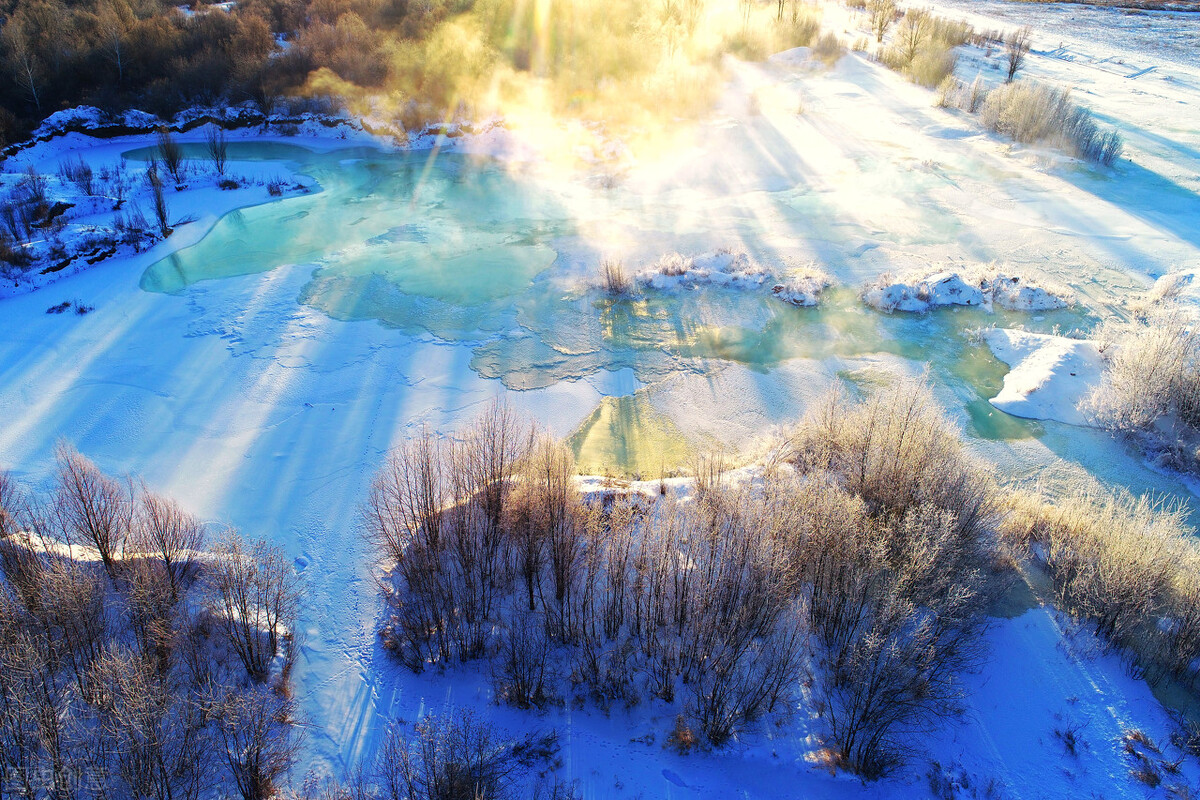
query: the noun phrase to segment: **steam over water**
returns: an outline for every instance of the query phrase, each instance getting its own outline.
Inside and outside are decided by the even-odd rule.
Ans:
[[[311,265],[312,274],[296,300],[341,321],[372,319],[401,333],[470,345],[472,370],[518,391],[611,372],[632,373],[635,389],[681,374],[707,374],[733,363],[765,374],[790,360],[887,355],[929,363],[932,379],[963,397],[972,434],[984,438],[1021,438],[1037,433],[1040,424],[1008,417],[986,403],[999,389],[1006,368],[968,338],[967,330],[987,324],[1006,324],[1007,315],[964,308],[921,316],[881,315],[862,306],[852,285],[830,289],[819,309],[791,307],[772,296],[771,285],[802,247],[842,253],[857,242],[854,223],[839,224],[802,185],[710,202],[702,219],[695,218],[694,198],[668,193],[649,195],[630,189],[593,189],[578,183],[548,184],[489,160],[461,156],[345,150],[321,155],[293,146],[258,143],[231,146],[235,160],[277,160],[318,181],[321,191],[228,214],[202,241],[149,267],[140,283],[147,292],[184,293],[196,282],[265,272],[284,265]],[[704,242],[729,236],[767,273],[760,282],[664,290],[646,288],[620,299],[607,296],[598,286],[596,265],[607,243],[600,230],[639,240],[645,253],[697,252]],[[584,465],[613,466],[635,472],[676,467],[687,461],[696,442],[662,418],[640,392],[610,398],[593,411],[572,440]],[[1078,312],[1059,312],[1035,318],[1019,314],[1019,322],[1032,330],[1087,325]],[[924,225],[908,226],[908,237],[938,239],[954,221],[931,219]],[[630,273],[647,264],[626,262]]]

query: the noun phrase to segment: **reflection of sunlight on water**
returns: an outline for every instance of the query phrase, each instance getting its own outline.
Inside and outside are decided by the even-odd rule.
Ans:
[[[614,470],[647,479],[665,476],[689,467],[694,455],[694,448],[671,420],[653,408],[642,393],[619,397],[606,397],[570,438],[568,443],[575,453],[579,470],[584,473],[603,474]]]

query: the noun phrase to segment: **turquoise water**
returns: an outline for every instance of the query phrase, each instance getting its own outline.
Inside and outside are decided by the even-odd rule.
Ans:
[[[343,150],[324,155],[282,144],[231,144],[230,159],[277,162],[318,182],[320,191],[242,210],[224,217],[203,240],[149,267],[140,282],[147,292],[183,293],[195,282],[266,272],[282,265],[311,265],[311,276],[296,299],[339,320],[373,319],[407,334],[427,334],[472,346],[471,369],[516,390],[538,388],[608,370],[628,368],[646,385],[680,371],[700,372],[731,361],[765,373],[788,360],[887,354],[927,363],[933,381],[950,386],[963,401],[972,435],[1006,440],[1040,434],[1041,425],[1003,415],[986,402],[998,391],[1007,368],[965,333],[984,325],[1022,325],[1034,331],[1087,326],[1086,317],[1071,311],[1040,316],[955,308],[924,315],[883,315],[863,307],[852,288],[831,289],[820,309],[799,309],[773,299],[767,287],[642,293],[619,301],[605,297],[590,278],[564,278],[568,266],[596,250],[595,227],[611,217],[667,250],[688,251],[685,238],[706,228],[736,232],[746,249],[763,261],[781,230],[755,230],[755,219],[737,199],[714,204],[699,219],[686,198],[646,198],[617,190],[589,195],[577,185],[547,185],[485,159],[423,153],[387,154],[372,150]],[[834,224],[823,202],[800,185],[782,192],[754,192],[753,205],[784,227],[783,234],[820,236],[836,251],[848,241],[855,223]],[[645,399],[598,409],[592,420],[619,437],[638,437],[638,419],[649,419]],[[952,239],[956,222],[913,204],[924,221],[914,227],[917,239]],[[631,443],[593,440],[586,447],[629,463],[636,460]]]

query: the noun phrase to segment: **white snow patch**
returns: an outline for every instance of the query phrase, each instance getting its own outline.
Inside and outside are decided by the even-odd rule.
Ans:
[[[996,357],[1010,366],[1012,370],[1005,376],[1001,392],[989,401],[993,406],[1012,415],[1025,418],[1054,420],[1075,425],[1088,425],[1077,405],[1100,381],[1103,370],[1101,356],[1094,342],[1090,341],[1007,329],[993,329],[984,332],[983,337]]]
[[[1195,305],[1200,307],[1200,268],[1182,270],[1164,275],[1157,279],[1144,298],[1145,304],[1154,304],[1175,302]]]
[[[640,286],[661,291],[674,291],[708,285],[740,287],[761,285],[767,280],[768,272],[764,267],[751,259],[746,253],[727,250],[719,250],[693,256],[671,253],[663,256],[650,266],[637,272],[634,276],[635,283]]]
[[[811,48],[807,47],[796,47],[769,56],[767,60],[770,64],[789,67],[806,66],[813,62]]]
[[[989,275],[985,273],[965,276],[955,271],[944,270],[928,274],[910,274],[898,277],[886,273],[865,287],[862,295],[864,302],[877,310],[889,313],[895,311],[923,313],[937,307],[954,306],[982,307],[990,311],[993,304],[1008,310],[1031,311],[1046,311],[1066,308],[1074,302],[1069,292],[1061,289],[1053,289],[1029,283],[1019,276],[1000,273]]]
[[[830,277],[817,269],[798,272],[772,287],[772,293],[779,299],[790,304],[803,307],[813,307],[819,304],[822,292],[832,284]]]

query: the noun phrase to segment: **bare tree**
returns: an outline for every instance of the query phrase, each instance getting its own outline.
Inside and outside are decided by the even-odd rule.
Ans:
[[[895,20],[897,9],[896,0],[869,0],[866,7],[870,18],[871,31],[876,35],[877,43],[882,43],[884,36]]]
[[[566,604],[579,554],[578,535],[575,524],[577,517],[577,493],[572,481],[575,469],[573,454],[562,442],[544,435],[537,438],[522,470],[522,479],[512,499],[510,518],[507,523],[514,537],[518,570],[524,580],[528,610],[536,609],[535,599],[540,593],[539,579],[547,564],[552,582],[553,612],[560,615]]]
[[[184,158],[182,149],[168,128],[161,126],[156,133],[157,149],[157,155],[176,184],[181,183]]]
[[[117,85],[124,83],[125,42],[132,16],[129,7],[121,0],[110,0],[99,7],[96,17],[96,29],[100,36],[101,46],[105,55],[113,64],[117,72]]]
[[[224,177],[226,168],[228,145],[224,129],[214,123],[210,125],[206,133],[206,147],[209,158],[218,176]]]
[[[256,685],[243,690],[221,690],[208,703],[208,714],[215,727],[217,738],[221,746],[220,755],[243,800],[267,800],[275,795],[277,782],[293,765],[302,742],[293,725],[295,710],[293,702],[270,688]]]
[[[268,678],[271,663],[281,651],[281,643],[294,635],[299,603],[299,579],[283,551],[260,540],[247,547],[238,533],[231,529],[213,551],[213,558],[207,573],[210,589],[209,608],[218,626],[252,678],[260,683]]]
[[[470,426],[463,439],[450,450],[449,483],[452,499],[448,512],[450,516],[448,548],[455,581],[459,590],[456,609],[459,624],[455,627],[462,656],[473,657],[482,654],[506,576],[507,558],[506,507],[519,467],[529,450],[532,439],[532,429],[505,404],[497,400]]]
[[[417,437],[406,442],[389,457],[384,467],[376,476],[362,514],[368,538],[393,562],[402,563],[417,546],[436,552],[442,545],[442,522],[447,499],[443,446],[438,437],[424,428]]]
[[[5,52],[21,87],[32,102],[39,113],[41,112],[41,90],[43,83],[43,64],[27,30],[23,18],[14,15],[0,31],[0,38],[3,42]]]
[[[43,571],[38,606],[30,610],[48,636],[54,660],[61,666],[65,666],[74,677],[80,695],[87,696],[90,692],[88,680],[90,667],[102,653],[110,631],[110,622],[105,604],[105,587],[96,572],[69,559],[51,559]]]
[[[932,15],[928,10],[910,8],[905,13],[896,36],[896,46],[900,55],[902,64],[906,67],[911,65],[922,48],[933,34],[934,20]]]
[[[171,666],[176,629],[182,621],[174,600],[166,571],[155,558],[127,558],[121,585],[124,602],[123,611],[140,654],[146,663],[154,666],[160,675],[166,676]]]
[[[169,584],[172,603],[176,602],[193,577],[197,563],[197,557],[204,548],[205,535],[203,526],[197,518],[183,510],[176,501],[147,491],[143,485],[131,543],[138,552],[154,557],[160,561]]]
[[[403,592],[394,598],[397,609],[396,619],[384,632],[386,641],[410,668],[419,672],[426,662],[447,658],[450,653],[449,628],[452,623],[456,595],[449,578],[446,553],[448,537],[443,531],[447,526],[449,496],[445,447],[429,430],[422,430],[421,434],[394,452],[375,479],[362,513],[367,537],[395,566],[397,574],[403,581]]]
[[[0,777],[5,784],[15,784],[19,792],[29,792],[25,796],[64,800],[72,798],[72,764],[69,751],[68,728],[70,724],[71,684],[55,667],[50,657],[51,647],[46,634],[38,630],[36,625],[21,624],[10,607],[0,611],[0,618],[5,618],[0,629],[0,672],[5,678],[0,684],[0,743],[3,747],[0,757],[13,769],[12,774]]]
[[[68,542],[93,547],[111,576],[116,577],[116,560],[121,557],[131,528],[134,498],[128,485],[104,475],[95,464],[68,445],[61,444],[55,449],[58,468],[55,508],[59,524]]]
[[[25,611],[5,592],[0,589],[0,669],[5,677],[0,683],[0,767],[0,786],[5,792],[16,796],[33,798],[38,796],[42,756],[41,741],[36,718],[29,694],[29,682],[37,669],[31,658],[37,654],[26,632]]]
[[[163,181],[159,174],[157,160],[151,160],[145,175],[151,190],[155,217],[160,235],[164,238],[168,237],[172,231],[169,221],[169,213],[164,191]]]
[[[40,520],[32,503],[8,473],[0,472],[0,565],[8,582],[26,608],[40,608],[44,572],[46,563],[38,551],[46,525]]]
[[[129,796],[157,800],[195,800],[212,782],[206,753],[209,747],[207,724],[202,715],[201,705],[186,693],[168,685],[154,667],[136,654],[118,646],[107,653],[93,666],[93,684],[97,689],[94,705],[99,711],[97,732],[103,739],[103,750],[113,761],[108,765],[112,775]]]
[[[1006,77],[1006,83],[1011,83],[1023,65],[1030,49],[1032,32],[1030,26],[1025,26],[1012,33],[1005,39]]]

